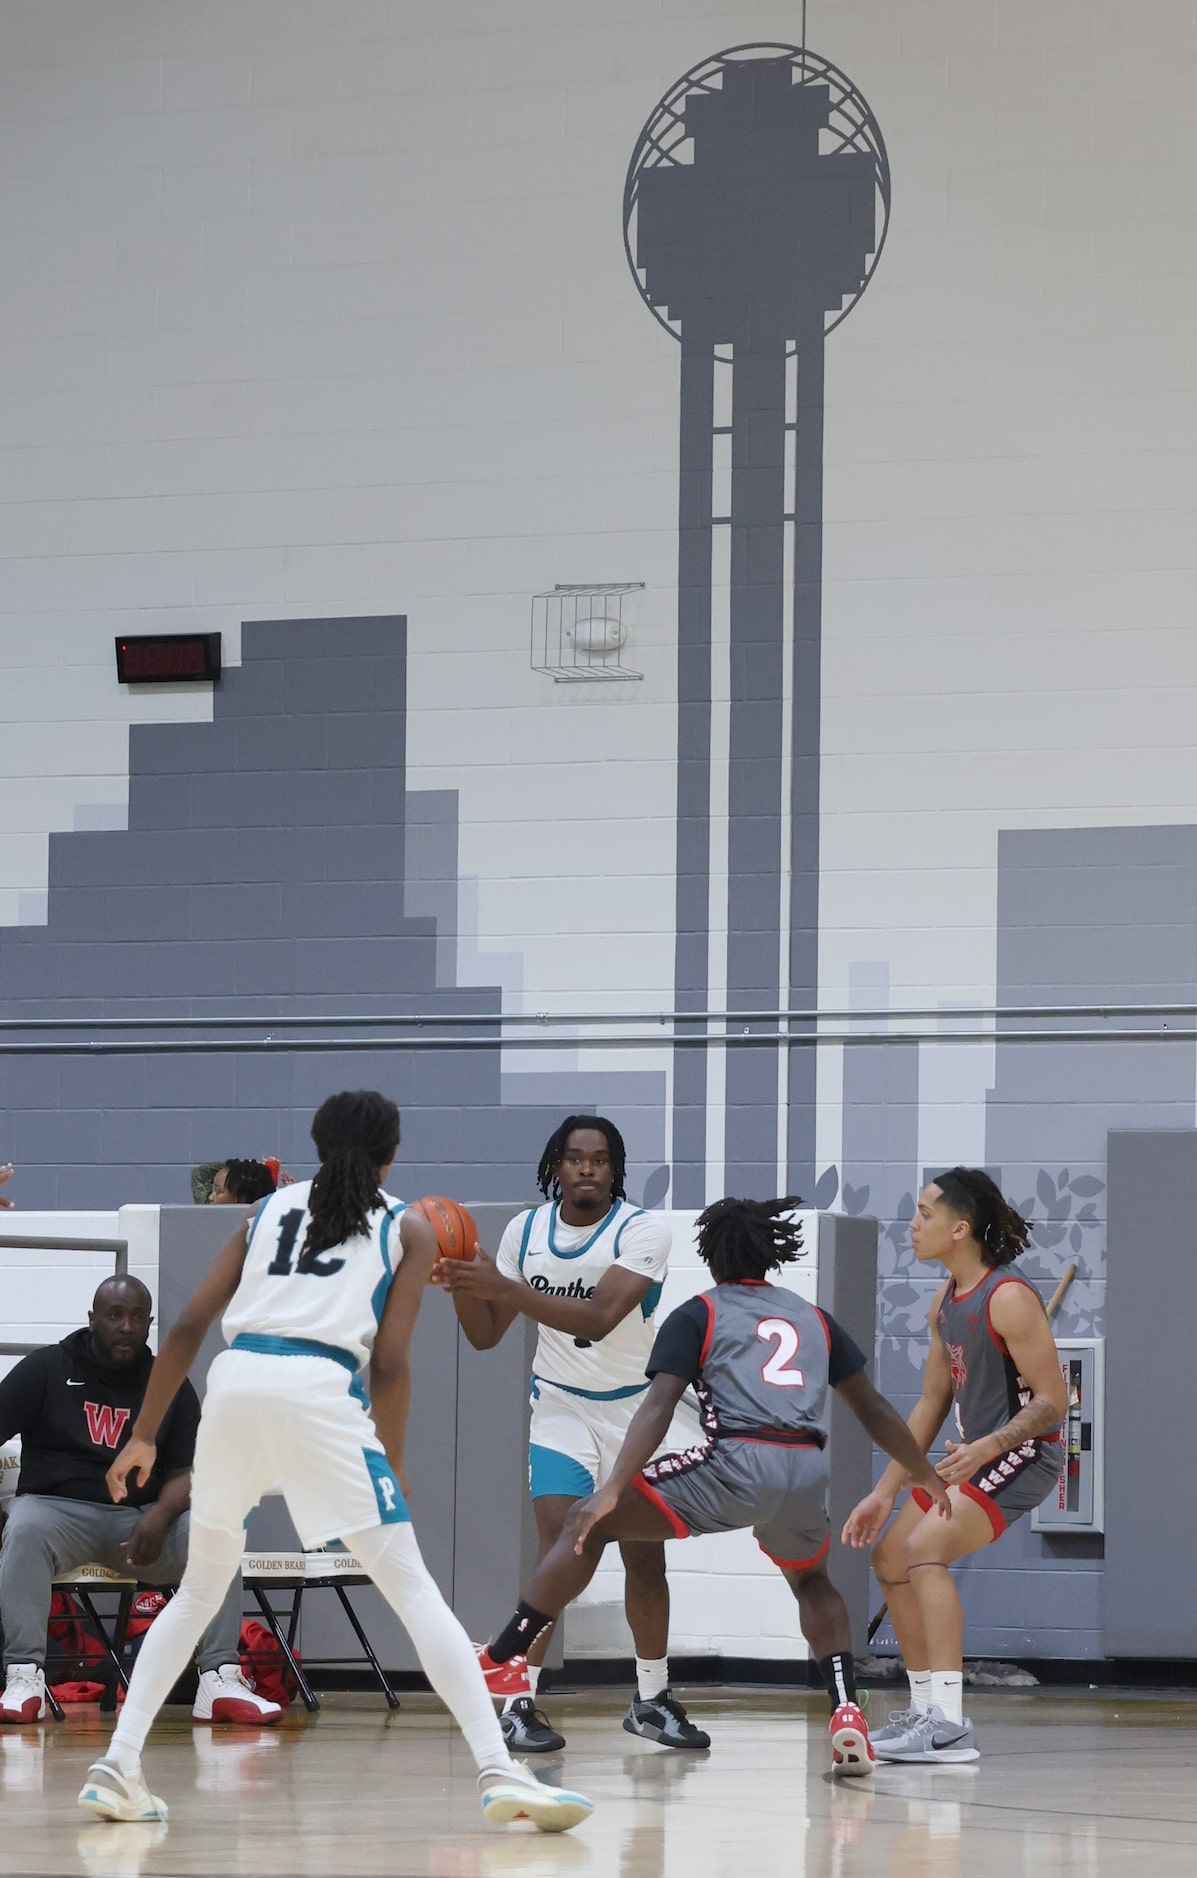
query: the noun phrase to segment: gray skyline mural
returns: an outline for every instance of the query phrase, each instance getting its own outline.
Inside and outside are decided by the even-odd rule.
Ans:
[[[51,836],[47,925],[0,929],[0,1013],[9,1020],[79,1020],[75,1033],[15,1028],[2,1036],[0,1103],[6,1118],[5,1155],[19,1164],[21,1207],[112,1208],[131,1201],[188,1201],[190,1165],[224,1155],[278,1154],[297,1174],[314,1167],[308,1128],[317,1103],[339,1086],[381,1086],[400,1104],[405,1135],[394,1184],[406,1194],[445,1190],[467,1200],[534,1200],[534,1171],[545,1139],[569,1109],[604,1105],[628,1135],[630,1195],[663,1189],[664,1075],[648,1072],[502,1077],[500,988],[456,985],[457,801],[453,792],[406,789],[407,622],[397,617],[255,622],[244,626],[241,667],[227,670],[214,693],[212,722],[133,726],[130,736],[129,828]],[[340,1039],[356,1033],[320,1019],[374,1015],[451,1020],[368,1050],[283,1048],[288,1037]],[[186,1038],[221,1050],[157,1051],[152,1044]],[[313,1022],[302,1033],[271,1022],[297,1014]]]
[[[790,1191],[812,1192],[814,1172],[815,1050],[793,1047],[780,1080],[770,1020],[748,1014],[815,1008],[818,988],[819,755],[825,337],[858,301],[880,254],[888,218],[889,172],[882,135],[866,103],[838,68],[798,46],[733,47],[689,71],[660,102],[635,146],[625,190],[627,256],[645,303],[680,343],[680,426],[676,1011],[680,1017],[726,1008],[740,1038],[760,1035],[763,1043],[726,1049],[724,1187],[727,1191],[772,1194],[778,1181],[779,1097],[784,1101],[784,1178]],[[708,1048],[704,1021],[680,1025],[674,1064],[673,1205],[702,1205],[707,1197]],[[726,637],[729,693],[726,763],[715,755],[714,714],[722,683],[714,668]],[[726,970],[717,969],[712,944],[712,887],[726,877]],[[715,618],[714,558],[726,555],[728,610],[726,625]]]

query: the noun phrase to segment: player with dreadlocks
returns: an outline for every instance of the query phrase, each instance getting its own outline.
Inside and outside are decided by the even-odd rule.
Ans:
[[[422,1561],[407,1505],[404,1444],[411,1388],[410,1339],[438,1247],[429,1222],[383,1189],[400,1140],[400,1111],[376,1091],[349,1091],[328,1098],[316,1113],[311,1131],[321,1164],[315,1179],[271,1194],[228,1240],[162,1345],[128,1441],[108,1470],[109,1491],[119,1504],[131,1475],[142,1483],[153,1469],[158,1428],[217,1314],[230,1347],[212,1362],[195,1452],[188,1561],[178,1594],[155,1622],[142,1645],[116,1730],[103,1757],[91,1766],[78,1804],[99,1818],[127,1821],[165,1819],[167,1808],[145,1787],[139,1758],[151,1725],[241,1562],[246,1517],[277,1482],[306,1549],[344,1537],[405,1626],[428,1680],[457,1720],[478,1767],[483,1815],[498,1824],[529,1817],[542,1831],[564,1831],[594,1810],[583,1796],[547,1788],[509,1755],[471,1644]],[[358,1372],[369,1366],[370,1401]]]
[[[663,1214],[636,1208],[625,1199],[625,1145],[616,1126],[601,1116],[570,1115],[555,1129],[541,1156],[536,1179],[547,1203],[515,1217],[503,1234],[496,1259],[442,1260],[435,1275],[449,1290],[466,1337],[479,1350],[495,1346],[518,1314],[540,1324],[532,1386],[530,1485],[542,1556],[556,1542],[571,1507],[607,1479],[634,1411],[646,1390],[645,1363],[652,1345],[652,1321],[668,1262],[672,1234]],[[663,1545],[633,1537],[621,1548],[625,1572],[625,1607],[636,1650],[637,1693],[623,1721],[624,1729],[672,1748],[706,1749],[710,1737],[692,1724],[669,1688],[668,1650],[669,1600]],[[535,1692],[549,1636],[547,1631],[529,1647],[498,1664],[482,1653],[481,1662],[493,1694],[506,1698],[501,1722],[508,1744],[525,1752],[552,1752],[566,1744],[535,1705]]]
[[[1043,1501],[1059,1475],[1059,1433],[1068,1398],[1049,1322],[1037,1291],[1008,1268],[1026,1248],[1030,1230],[984,1170],[956,1167],[936,1178],[922,1192],[910,1228],[914,1255],[921,1264],[938,1262],[949,1274],[930,1305],[930,1344],[920,1396],[908,1423],[921,1452],[929,1450],[950,1410],[960,1441],[950,1441],[936,1472],[949,1489],[954,1514],[949,1524],[927,1516],[929,1502],[918,1486],[883,1536],[908,1471],[898,1456],[848,1518],[844,1539],[855,1547],[873,1545],[873,1568],[885,1595],[910,1684],[909,1702],[873,1739],[884,1761],[965,1762],[979,1758],[971,1725],[962,1713],[962,1605],[948,1566],[999,1538],[1008,1524]]]
[[[722,1199],[699,1216],[697,1248],[716,1285],[673,1310],[656,1336],[646,1368],[651,1384],[636,1410],[617,1460],[597,1492],[571,1510],[560,1538],[540,1563],[512,1619],[488,1646],[489,1658],[502,1663],[521,1653],[590,1581],[607,1542],[649,1541],[751,1528],[763,1552],[780,1568],[798,1602],[800,1622],[830,1698],[833,1771],[845,1775],[869,1775],[875,1761],[864,1718],[856,1703],[848,1611],[825,1570],[830,1538],[826,1504],[828,1387],[837,1389],[869,1434],[946,1512],[949,1495],[892,1405],[876,1391],[865,1373],[865,1357],[836,1321],[769,1276],[800,1256],[801,1228],[790,1216],[800,1202],[792,1197],[764,1202]],[[684,1389],[697,1390],[707,1439],[702,1446],[655,1460]]]

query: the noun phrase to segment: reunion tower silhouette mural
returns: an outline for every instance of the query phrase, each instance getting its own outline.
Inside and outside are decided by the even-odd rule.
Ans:
[[[814,1046],[776,1047],[776,1011],[812,1011],[818,996],[820,671],[825,340],[858,302],[879,259],[889,219],[890,177],[883,137],[868,105],[841,70],[800,46],[735,46],[680,77],[653,112],[633,151],[624,198],[625,245],[636,283],[650,311],[680,342],[678,849],[675,1008],[684,1017],[674,1055],[672,1205],[704,1205],[709,1171],[715,1193],[813,1192],[816,1068]],[[760,1047],[701,1048],[709,1013],[725,1010],[729,1035],[761,1037]],[[798,1037],[811,1026],[791,1018],[782,1031]]]

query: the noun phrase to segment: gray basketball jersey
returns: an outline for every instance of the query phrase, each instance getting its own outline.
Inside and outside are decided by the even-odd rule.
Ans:
[[[951,1279],[937,1316],[938,1331],[950,1359],[955,1422],[962,1441],[969,1442],[991,1435],[1008,1423],[1031,1399],[1031,1392],[1025,1385],[1010,1354],[990,1321],[990,1302],[997,1289],[1008,1282],[1023,1285],[1038,1298],[1038,1293],[1016,1274],[1003,1267],[990,1271],[967,1292],[958,1293]],[[1039,1439],[1058,1440],[1054,1434]]]
[[[825,1442],[829,1376],[830,1332],[821,1312],[791,1290],[765,1282],[719,1284],[697,1300],[706,1306],[707,1321],[696,1388],[707,1434],[712,1438],[743,1435],[822,1446]]]

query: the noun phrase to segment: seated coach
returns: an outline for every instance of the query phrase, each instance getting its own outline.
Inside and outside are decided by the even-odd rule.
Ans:
[[[104,1476],[140,1410],[153,1359],[148,1347],[152,1301],[144,1284],[122,1275],[102,1282],[95,1295],[87,1327],[23,1358],[0,1382],[0,1445],[21,1437],[21,1468],[0,1544],[0,1625],[4,1634],[5,1689],[0,1700],[0,1722],[27,1723],[44,1720],[46,1639],[54,1576],[94,1562],[154,1585],[177,1585],[187,1558],[190,1474],[200,1410],[195,1390],[186,1380],[162,1424],[155,1470],[142,1489],[130,1482],[129,1501],[113,1505]],[[199,1683],[193,1718],[259,1726],[277,1721],[282,1709],[258,1696],[242,1675],[238,1651],[241,1621],[241,1582],[238,1576],[198,1648]]]

